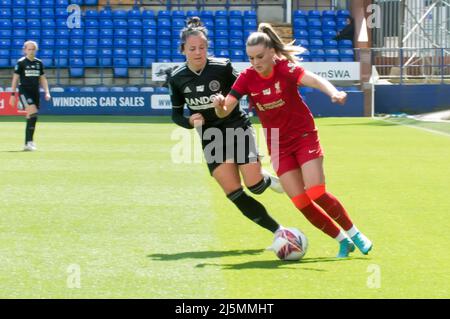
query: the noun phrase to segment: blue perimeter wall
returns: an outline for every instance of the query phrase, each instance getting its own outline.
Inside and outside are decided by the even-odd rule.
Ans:
[[[428,84],[426,85],[375,85],[375,113],[382,113],[386,114],[399,113],[406,113],[411,114],[426,113],[450,108],[450,85],[443,84],[435,85]]]
[[[170,100],[168,95],[159,95],[146,92],[139,93],[129,92],[125,93],[121,92],[99,92],[93,93],[87,92],[67,93],[52,92],[52,101],[48,102],[41,97],[41,101],[40,114],[65,115],[171,115],[171,107]],[[334,116],[357,117],[364,116],[363,97],[362,92],[348,92],[348,98],[347,102],[344,106],[331,103],[330,98],[320,92],[309,92],[304,95],[304,99],[311,110],[314,116]],[[246,109],[246,101],[241,105]]]

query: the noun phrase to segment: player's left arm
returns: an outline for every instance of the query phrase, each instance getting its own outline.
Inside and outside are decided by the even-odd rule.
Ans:
[[[298,84],[309,87],[315,88],[330,96],[333,103],[345,104],[347,95],[344,91],[337,90],[335,86],[328,81],[328,80],[313,73],[305,70]]]
[[[52,98],[51,97],[49,89],[48,82],[45,76],[46,75],[41,75],[39,78],[40,85],[42,86],[45,92],[45,100],[48,101]]]

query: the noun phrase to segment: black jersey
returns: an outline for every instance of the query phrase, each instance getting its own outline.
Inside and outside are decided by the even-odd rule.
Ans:
[[[204,68],[199,74],[189,69],[186,62],[172,72],[169,82],[169,86],[171,101],[174,108],[182,109],[186,103],[191,115],[195,113],[201,113],[205,120],[205,127],[216,127],[218,126],[234,128],[250,124],[247,114],[243,111],[239,105],[225,118],[220,118],[216,115],[214,106],[211,99],[215,95],[219,93],[225,96],[229,93],[233,84],[237,78],[238,74],[233,68],[229,59],[208,58]]]
[[[14,72],[20,76],[19,87],[28,90],[35,91],[39,91],[39,77],[44,75],[44,67],[42,61],[36,58],[32,61],[25,57],[21,57],[23,58],[19,59],[15,67]]]

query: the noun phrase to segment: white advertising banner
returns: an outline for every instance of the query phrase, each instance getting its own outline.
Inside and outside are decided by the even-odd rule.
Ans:
[[[331,81],[360,81],[360,62],[302,62],[301,65],[306,69]],[[169,69],[173,69],[184,63],[152,63],[152,81],[165,81],[167,72]],[[251,65],[247,62],[233,62],[233,67],[240,72]]]

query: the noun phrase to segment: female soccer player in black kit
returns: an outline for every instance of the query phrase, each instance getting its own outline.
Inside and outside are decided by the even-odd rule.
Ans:
[[[39,49],[37,43],[33,41],[26,41],[24,44],[23,49],[25,56],[19,59],[15,67],[12,82],[12,95],[10,99],[10,105],[14,107],[16,103],[16,87],[19,82],[19,107],[26,109],[26,116],[27,120],[26,125],[25,142],[24,151],[36,151],[36,146],[33,141],[33,138],[38,117],[39,102],[40,96],[39,86],[42,85],[45,92],[45,98],[47,101],[51,99],[47,80],[44,74],[44,66],[41,60],[35,58],[36,52]]]
[[[243,175],[244,183],[253,194],[261,194],[269,187],[278,192],[283,192],[277,178],[268,174],[261,169],[253,129],[246,113],[239,106],[228,117],[221,119],[217,117],[211,99],[216,93],[227,94],[238,76],[228,60],[207,57],[208,42],[207,37],[207,30],[203,25],[198,17],[193,17],[187,22],[187,26],[181,31],[181,50],[186,56],[186,63],[182,65],[172,72],[169,81],[169,87],[172,105],[172,119],[178,125],[187,129],[196,128],[201,138],[203,151],[210,173],[220,185],[227,196],[243,214],[254,222],[274,233],[281,227],[267,212],[263,205],[253,198],[247,195],[242,187],[239,173]],[[187,119],[183,113],[185,103],[190,111],[190,115]]]

